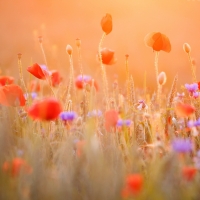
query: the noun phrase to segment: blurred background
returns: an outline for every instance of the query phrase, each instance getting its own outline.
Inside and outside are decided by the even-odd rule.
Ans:
[[[110,83],[114,80],[115,75],[118,75],[119,81],[123,83],[125,76],[125,54],[129,54],[129,67],[137,87],[143,87],[144,77],[145,71],[147,76],[147,87],[155,89],[156,85],[154,66],[154,54],[151,48],[145,46],[144,42],[144,38],[149,32],[158,31],[167,35],[171,41],[172,49],[170,53],[161,52],[159,59],[159,71],[165,71],[168,79],[166,87],[171,85],[174,77],[178,72],[179,78],[179,85],[192,82],[191,72],[187,56],[183,50],[183,43],[187,42],[191,45],[192,51],[192,57],[195,59],[197,67],[197,77],[200,81],[199,69],[200,65],[200,41],[199,37],[200,33],[199,23],[200,19],[200,1],[190,0],[33,0],[0,0],[0,68],[3,74],[12,75],[18,79],[17,54],[22,52],[22,60],[24,75],[27,79],[28,75],[26,68],[33,63],[43,64],[44,62],[38,41],[38,36],[43,36],[44,40],[44,47],[47,59],[49,69],[57,69],[61,71],[64,79],[68,79],[69,65],[68,55],[66,53],[66,45],[69,44],[75,49],[73,54],[75,71],[77,76],[79,72],[75,39],[80,38],[82,42],[82,51],[83,69],[85,74],[90,74],[100,81],[100,68],[96,58],[99,43],[102,33],[100,22],[102,18],[106,13],[110,13],[113,18],[113,30],[105,39],[103,46],[114,50],[118,60],[116,64],[106,67]]]

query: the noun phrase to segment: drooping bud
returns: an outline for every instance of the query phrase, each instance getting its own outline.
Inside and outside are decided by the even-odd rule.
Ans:
[[[101,25],[102,29],[106,34],[107,36],[112,30],[112,16],[111,15],[107,13],[106,16],[103,17],[101,21]]]
[[[166,82],[167,77],[166,79],[166,73],[164,72],[162,72],[158,75],[157,79],[160,86],[161,84],[161,86],[165,84]]]
[[[189,44],[188,43],[184,43],[183,45],[183,49],[186,53],[190,53],[191,52],[191,48]]]

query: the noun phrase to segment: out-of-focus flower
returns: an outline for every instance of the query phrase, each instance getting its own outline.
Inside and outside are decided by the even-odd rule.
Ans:
[[[194,121],[192,120],[188,121],[188,125],[187,123],[188,127],[192,128],[190,127],[196,126],[200,126],[200,117],[198,120]]]
[[[95,110],[88,112],[87,116],[90,117],[101,117],[102,116],[102,112],[99,110]]]
[[[104,123],[106,131],[110,132],[113,128],[115,131],[116,124],[117,126],[118,118],[118,112],[115,110],[108,110],[110,111],[106,111],[104,115],[105,125]]]
[[[60,113],[60,116],[61,120],[66,121],[73,121],[77,116],[76,112],[72,111],[64,111]]]
[[[0,86],[5,86],[6,85],[13,84],[14,80],[14,78],[10,76],[0,76]]]
[[[112,65],[116,63],[117,62],[117,58],[115,56],[115,52],[113,50],[106,48],[102,48],[101,51],[102,59],[102,63],[106,65]],[[97,56],[98,58],[99,60],[99,55]]]
[[[28,110],[28,115],[34,119],[43,120],[53,120],[57,119],[57,118],[61,112],[62,111],[62,107],[60,103],[57,99],[53,98],[48,98],[41,100],[34,103]]]
[[[61,77],[59,72],[57,70],[54,70],[50,71],[51,82],[53,87],[54,87],[58,86],[61,82],[62,81],[62,77]]]
[[[147,34],[144,40],[146,45],[152,48],[154,48],[152,49],[156,51],[160,51],[162,50],[166,52],[170,52],[171,50],[171,46],[169,38],[165,35],[159,32],[153,32],[148,34]]]
[[[194,91],[193,96],[195,99],[199,97],[200,93],[200,92],[195,92]]]
[[[22,90],[20,86],[13,84],[9,84],[11,85],[7,85],[0,87],[0,104],[7,106],[23,106],[25,105],[25,101],[26,101]]]
[[[183,45],[183,49],[186,53],[190,53],[191,52],[191,48],[189,44],[188,43],[184,43]]]
[[[10,163],[6,161],[5,161],[2,166],[3,173],[4,172],[8,172],[10,168]]]
[[[165,72],[161,72],[158,76],[157,78],[159,85],[164,85],[165,84],[167,79],[166,74]]]
[[[107,36],[112,30],[112,16],[111,15],[107,13],[106,16],[103,17],[101,21],[101,25],[102,29],[106,34]]]
[[[197,91],[198,89],[198,84],[196,83],[192,83],[194,84],[185,84],[185,88],[187,89],[191,96],[193,96],[193,93]]]
[[[148,108],[148,107],[144,100],[139,100],[138,103],[135,104],[135,106],[137,109],[141,111],[142,110],[147,110]]]
[[[184,178],[188,181],[192,181],[194,179],[197,172],[197,169],[195,167],[191,166],[184,166],[182,169],[182,174],[183,178]]]
[[[117,126],[120,127],[125,126],[130,127],[132,121],[128,119],[128,120],[119,119],[117,122]]]
[[[32,169],[27,163],[24,159],[20,158],[15,158],[12,160],[11,167],[11,173],[13,177],[14,177],[18,176],[21,170],[28,174],[32,173]]]
[[[44,79],[42,80],[46,79],[47,76],[48,78],[49,74],[47,67],[44,65],[40,65],[36,63],[34,64],[33,65],[28,67],[27,70],[29,72],[37,78],[40,79]]]
[[[79,157],[83,154],[83,150],[85,145],[85,140],[77,140],[79,141],[75,141],[75,151],[77,156]]]
[[[176,107],[175,105],[175,110],[176,114],[180,117],[187,117],[194,113],[195,109],[193,106],[187,104],[179,103],[181,102],[177,103]]]
[[[121,193],[123,198],[125,198],[132,197],[137,195],[142,191],[143,185],[144,179],[143,181],[143,176],[140,174],[129,174],[131,175],[127,175],[125,183],[124,188],[123,188]]]
[[[82,75],[84,76],[80,75],[76,78],[75,83],[76,87],[79,89],[83,89],[85,83],[86,84],[89,84],[91,87],[92,85],[93,80],[95,82],[93,83],[96,90],[98,91],[98,86],[97,82],[93,79],[92,78],[91,76],[87,75]]]
[[[175,139],[172,143],[172,147],[175,152],[182,153],[186,153],[191,151],[193,146],[192,142],[190,141],[192,140],[186,139],[179,138]]]

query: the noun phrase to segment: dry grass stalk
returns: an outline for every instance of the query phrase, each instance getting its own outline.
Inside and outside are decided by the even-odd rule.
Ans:
[[[167,104],[166,112],[165,121],[165,128],[164,130],[165,136],[168,140],[169,137],[168,128],[168,119],[170,116],[170,110],[172,106],[173,100],[174,99],[177,87],[178,75],[176,75],[173,82],[170,93]]]
[[[106,35],[105,32],[104,32],[102,36],[99,44],[99,48],[98,51],[99,49],[98,55],[99,53],[99,58],[101,67],[102,75],[103,85],[103,89],[105,97],[106,103],[106,110],[109,110],[108,94],[108,85],[106,73],[105,66],[103,64],[102,60],[102,56],[101,52],[102,46],[103,41]]]

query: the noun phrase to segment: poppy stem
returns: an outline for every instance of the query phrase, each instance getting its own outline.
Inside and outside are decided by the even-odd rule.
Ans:
[[[70,75],[68,87],[67,91],[67,95],[65,104],[64,108],[66,108],[68,101],[70,97],[71,89],[73,89],[72,86],[72,84],[74,80],[74,75],[73,64],[72,55],[69,55],[70,69]]]
[[[47,63],[46,55],[43,47],[43,43],[41,42],[40,41],[40,46],[44,60],[46,66],[48,66]]]
[[[195,84],[197,82],[197,78],[196,77],[194,63],[193,65],[192,59],[190,53],[188,53],[188,56],[191,67],[192,75],[192,79]]]
[[[26,95],[28,95],[28,94],[26,86],[24,81],[22,69],[21,54],[18,54],[18,61],[19,75],[21,83],[21,84],[24,88]],[[28,96],[26,97],[29,98]]]
[[[129,107],[131,106],[130,95],[130,77],[129,70],[128,61],[129,55],[125,55],[125,59],[126,73],[126,85],[127,95],[127,99]]]
[[[83,70],[82,63],[81,50],[81,46],[79,46],[81,45],[77,46],[78,56],[78,60],[80,71],[81,76],[82,78],[82,82],[84,82],[83,77]]]
[[[99,57],[101,68],[102,73],[103,85],[103,89],[106,101],[106,110],[109,110],[108,94],[108,84],[107,80],[106,71],[102,61],[102,56],[101,52],[102,46],[103,41],[106,35],[106,33],[104,32],[101,38],[99,45],[99,49],[97,50],[99,50],[98,54],[99,52]]]
[[[158,76],[158,63],[159,53],[160,52],[156,51],[155,58],[155,69],[156,77],[157,87],[158,85],[158,78],[157,80]]]

